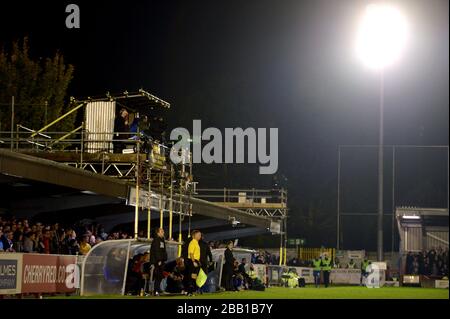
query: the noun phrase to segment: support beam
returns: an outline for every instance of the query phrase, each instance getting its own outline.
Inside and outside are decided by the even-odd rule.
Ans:
[[[0,173],[13,176],[72,188],[80,190],[85,190],[104,195],[122,198],[126,198],[128,193],[128,186],[126,182],[122,181],[98,174],[93,173],[48,160],[38,158],[31,156],[5,150],[0,150]]]
[[[97,174],[73,167],[52,161],[10,151],[1,149],[0,152],[0,174],[10,175],[21,178],[82,190],[90,191],[99,194],[124,199],[128,197],[129,191],[133,186],[125,181],[110,177]],[[244,224],[266,229],[270,228],[270,218],[261,216],[256,216],[237,209],[221,206],[214,203],[184,195],[174,194],[176,198],[181,196],[183,202],[192,204],[192,212],[196,214],[228,221],[232,217]]]
[[[219,232],[211,233],[212,234],[207,234],[206,239],[209,241],[222,240],[248,237],[260,234],[263,234],[267,232],[265,230],[257,228],[236,228],[236,229]]]

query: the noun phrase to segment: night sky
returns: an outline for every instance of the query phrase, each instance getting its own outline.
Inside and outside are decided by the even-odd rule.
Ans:
[[[173,107],[170,127],[181,126],[191,129],[193,119],[201,119],[204,127],[279,127],[279,174],[287,178],[291,219],[289,233],[294,237],[308,237],[313,245],[335,245],[337,164],[337,148],[339,144],[376,144],[378,140],[378,75],[360,64],[354,55],[353,45],[357,21],[369,1],[261,1],[56,1],[2,1],[0,5],[0,44],[8,46],[14,39],[29,36],[32,55],[36,57],[52,55],[58,49],[63,53],[67,62],[75,66],[74,78],[69,89],[70,96],[87,96],[143,88],[170,102]],[[449,79],[449,9],[447,0],[396,1],[409,21],[411,37],[400,62],[385,72],[385,144],[448,145]],[[447,151],[402,149],[397,154],[396,205],[447,207]],[[372,213],[376,211],[376,149],[351,149],[343,152],[342,211]],[[201,187],[272,187],[272,176],[258,176],[258,165],[200,165],[193,170]],[[345,248],[373,248],[375,244],[375,217],[345,217]],[[79,4],[81,11],[81,29],[65,29],[65,6],[70,3]],[[390,148],[386,148],[386,213],[392,212],[391,166]],[[318,217],[313,231],[307,227],[313,212]],[[384,244],[390,247],[390,233]],[[386,230],[390,231],[390,223],[386,223]]]

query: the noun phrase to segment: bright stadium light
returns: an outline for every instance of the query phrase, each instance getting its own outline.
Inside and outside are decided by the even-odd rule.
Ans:
[[[407,23],[405,18],[398,9],[388,4],[372,4],[367,6],[364,14],[361,20],[356,39],[356,54],[361,61],[370,68],[378,70],[383,69],[391,65],[398,60],[405,45],[407,40]]]
[[[407,41],[407,34],[408,28],[406,20],[399,10],[390,4],[384,3],[371,4],[366,7],[357,32],[356,43],[356,55],[367,67],[378,71],[380,80],[379,89],[379,107],[380,111],[379,124],[378,170],[378,202],[377,225],[377,257],[378,261],[384,261],[383,238],[383,213],[384,215],[383,203],[384,163],[384,122],[383,118],[384,110],[384,77],[385,69],[398,60]]]

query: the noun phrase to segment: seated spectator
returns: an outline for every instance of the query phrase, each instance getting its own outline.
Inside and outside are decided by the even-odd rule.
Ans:
[[[242,290],[243,289],[244,279],[243,275],[240,273],[239,268],[239,262],[235,260],[234,262],[233,275],[232,273],[233,289],[236,291]]]
[[[243,279],[243,285],[244,289],[248,289],[250,284],[250,280],[251,280],[246,270],[247,260],[246,258],[242,258],[241,263],[238,268],[240,274],[242,275]]]
[[[165,265],[165,269],[169,274],[167,277],[167,285],[166,292],[171,293],[185,293],[185,288],[188,283],[187,281],[188,275],[186,267],[184,261],[184,257],[179,257],[174,261],[170,262]]]
[[[150,260],[150,256],[149,252],[145,252],[142,258],[141,269],[142,282],[141,283],[142,286],[139,288],[143,288],[145,294],[147,295],[149,294],[150,286],[150,275],[151,267]]]
[[[289,276],[288,281],[287,283],[289,288],[295,288],[299,286],[299,277],[297,273],[295,268],[290,268],[288,274]]]
[[[127,294],[132,295],[139,295],[142,277],[141,269],[142,261],[143,254],[137,254],[130,259],[128,265],[127,275],[126,282],[126,288]],[[120,260],[120,252],[116,250],[112,250],[112,257],[116,259]]]
[[[239,264],[238,268],[239,272],[243,275],[246,275],[246,266],[247,260],[246,258],[242,258],[241,263],[242,264]]]
[[[81,255],[85,255],[90,251],[91,247],[91,246],[88,241],[89,241],[89,236],[85,235],[87,236],[83,236],[82,241],[79,246],[79,252]]]
[[[252,264],[250,264],[248,274],[249,282],[249,286],[248,288],[252,290],[256,290],[261,291],[265,290],[265,287],[261,280],[258,278],[254,269],[254,265]]]

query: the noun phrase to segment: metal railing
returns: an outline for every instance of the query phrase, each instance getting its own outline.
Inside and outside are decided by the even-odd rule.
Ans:
[[[153,142],[144,138],[140,134],[133,132],[89,132],[83,129],[82,125],[76,128],[71,131],[39,132],[19,124],[17,124],[15,133],[13,137],[6,137],[10,131],[0,131],[1,143],[3,147],[10,146],[16,151],[23,150],[48,151],[56,150],[66,152],[79,152],[83,151],[95,153],[98,152],[114,152],[114,144],[120,144],[121,150],[126,149],[132,149],[134,153],[136,151],[132,148],[138,144],[144,145],[147,141],[151,145],[151,149],[159,148],[158,153],[163,154],[167,153],[169,148],[165,145]],[[141,148],[143,152],[146,150]]]
[[[146,157],[145,162],[150,163],[153,168],[161,170],[169,169],[170,165],[169,160],[171,150],[170,145],[163,144],[143,133],[129,132],[90,132],[85,129],[83,124],[71,131],[51,132],[40,132],[24,126],[16,123],[15,133],[11,137],[9,131],[0,131],[0,148],[7,148],[18,152],[35,154],[39,156],[74,166],[109,175],[116,171],[118,177],[130,178],[134,177],[134,169],[138,162],[138,157]],[[192,174],[191,161],[181,163],[182,171]],[[134,156],[117,156],[122,154],[129,154]],[[102,166],[98,167],[99,162]]]
[[[287,204],[287,191],[284,189],[238,189],[220,188],[216,189],[212,188],[196,188],[196,197],[218,202],[229,203],[240,203],[244,205],[261,204]]]

